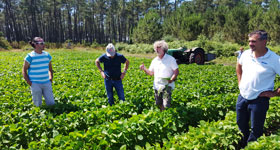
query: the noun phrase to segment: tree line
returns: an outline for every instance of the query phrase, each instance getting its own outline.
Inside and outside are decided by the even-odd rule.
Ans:
[[[99,44],[111,42],[136,43],[152,43],[157,40],[167,37],[172,37],[177,39],[189,41],[195,40],[199,37],[204,36],[211,40],[222,41],[228,41],[236,43],[243,44],[247,42],[247,34],[253,30],[260,29],[264,29],[270,34],[270,44],[279,44],[280,38],[280,4],[278,0],[175,0],[171,1],[167,0],[0,0],[0,32],[9,42],[16,41],[26,41],[35,36],[42,36],[47,42],[62,43],[66,41],[71,41],[75,43],[99,43]]]

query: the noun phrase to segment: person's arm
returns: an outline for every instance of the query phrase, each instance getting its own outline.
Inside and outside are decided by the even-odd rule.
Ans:
[[[178,68],[174,70],[173,73],[172,78],[171,76],[170,80],[167,81],[170,83],[171,83],[175,81],[179,73],[179,72]]]
[[[280,96],[280,88],[275,89],[277,90],[271,91],[265,91],[260,94],[259,97],[267,97],[271,98],[276,96]]]
[[[26,61],[24,61],[24,64],[22,69],[22,73],[25,80],[31,87],[32,83],[29,78],[27,72],[27,71],[30,66],[30,64]]]
[[[102,77],[105,79],[106,78],[105,74],[100,65],[100,62],[98,57],[95,61],[95,63],[97,67],[100,72]]]
[[[124,66],[124,70],[121,74],[121,77],[119,78],[123,79],[128,69],[129,65],[129,61],[127,60],[126,59]]]
[[[155,74],[153,73],[155,72],[151,71],[144,66],[144,64],[143,62],[141,66],[140,64],[140,70],[142,70],[148,75],[153,76]]]
[[[277,88],[274,92],[275,97],[276,96],[280,96],[280,88]]]
[[[127,59],[124,66],[124,71],[125,73],[128,69],[129,65],[129,61]]]
[[[242,65],[237,62],[236,67],[236,73],[238,81],[238,85],[239,85],[241,80],[242,74]]]
[[[53,73],[52,64],[50,60],[49,65],[49,72],[50,80],[52,83],[53,79]]]
[[[272,98],[270,97],[280,96],[280,88],[279,86],[276,90],[272,91],[265,91],[260,94],[259,97],[268,97]],[[277,66],[275,62],[275,71],[279,76],[280,74],[279,69],[278,69],[280,65],[280,61],[279,59]]]

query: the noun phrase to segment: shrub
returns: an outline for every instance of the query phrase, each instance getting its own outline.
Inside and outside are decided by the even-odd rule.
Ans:
[[[115,46],[116,50],[119,51],[124,51],[132,53],[152,53],[153,51],[153,45],[151,44],[134,44],[130,45],[132,44],[121,43],[117,43]]]
[[[171,35],[167,35],[163,37],[163,41],[164,40],[167,42],[171,42],[179,40],[178,39]]]
[[[125,50],[125,49],[128,44],[122,43],[118,43],[115,45],[115,49],[118,51],[122,51]]]
[[[23,41],[18,41],[20,42],[14,41],[10,43],[11,47],[17,49],[21,49],[27,45],[29,45],[27,42]]]
[[[45,42],[45,47],[49,49],[62,48],[63,47],[63,43],[53,43]]]
[[[0,37],[0,50],[1,48],[4,49],[8,50],[12,48],[9,43],[4,37]]]
[[[101,47],[103,46],[94,41],[90,46],[92,48],[96,48]]]
[[[188,48],[187,47],[187,46],[185,42],[183,41],[172,41],[174,42],[169,42],[168,44],[168,48],[171,49],[176,49],[182,47]]]
[[[84,40],[82,40],[82,44],[84,47],[88,47],[91,46],[91,43]]]

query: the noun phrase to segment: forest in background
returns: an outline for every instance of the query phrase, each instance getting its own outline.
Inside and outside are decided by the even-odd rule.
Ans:
[[[56,43],[62,43],[70,41],[74,43],[93,43],[102,44],[110,42],[119,43],[152,43],[156,40],[162,39],[168,37],[186,41],[192,41],[197,39],[202,36],[209,40],[223,42],[229,42],[243,44],[247,43],[247,34],[253,30],[260,29],[266,30],[269,34],[270,45],[278,45],[280,40],[280,8],[279,10],[280,2],[277,0],[186,0],[175,0],[171,1],[163,0],[0,0],[0,35],[9,42],[18,41],[27,41],[31,38],[37,36],[43,37],[47,42]]]

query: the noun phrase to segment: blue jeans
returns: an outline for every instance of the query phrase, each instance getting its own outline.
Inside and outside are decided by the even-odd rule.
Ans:
[[[36,83],[32,83],[31,88],[32,97],[33,101],[36,106],[41,106],[42,104],[42,95],[45,99],[46,105],[53,105],[55,104],[52,88],[52,83],[50,82],[49,82],[42,84]]]
[[[112,106],[114,104],[113,91],[113,87],[114,87],[116,91],[119,98],[119,100],[121,100],[125,101],[124,92],[122,81],[123,80],[116,80],[104,79],[105,85],[106,90],[109,104]]]
[[[236,105],[237,118],[237,122],[239,129],[243,134],[243,141],[242,141],[246,146],[248,142],[252,141],[256,141],[258,137],[262,136],[263,132],[264,124],[266,116],[267,111],[269,108],[269,99],[271,98],[265,97],[259,97],[253,100],[248,100],[239,95],[238,98]],[[249,122],[251,119],[251,131],[250,133],[249,126]]]

